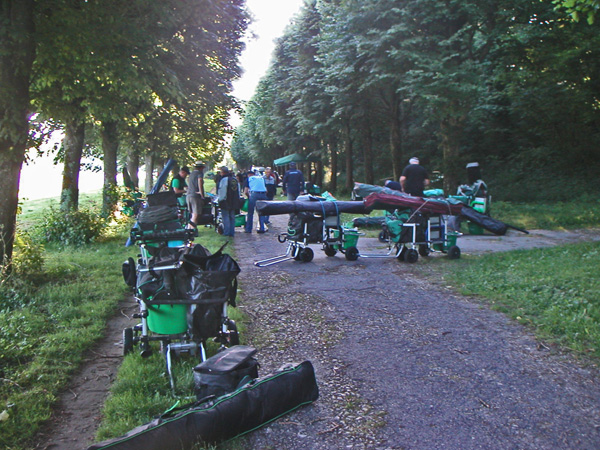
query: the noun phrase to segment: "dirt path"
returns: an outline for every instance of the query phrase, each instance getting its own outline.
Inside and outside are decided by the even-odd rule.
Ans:
[[[235,239],[237,255],[243,270],[241,277],[245,310],[253,321],[247,337],[261,343],[258,354],[263,375],[289,361],[311,360],[315,366],[321,392],[321,400],[247,437],[248,449],[363,449],[476,449],[595,449],[600,447],[599,383],[597,367],[583,367],[570,357],[553,352],[536,342],[522,327],[468,299],[456,297],[442,288],[430,286],[419,278],[418,265],[401,264],[394,260],[366,260],[349,262],[340,256],[328,258],[315,246],[315,262],[305,264],[291,261],[267,268],[256,268],[253,261],[283,252],[285,246],[277,242],[274,234],[285,229],[286,218],[274,215],[272,232],[264,235],[238,233]],[[121,362],[121,330],[132,323],[128,317],[138,309],[134,302],[125,302],[107,328],[107,337],[97,345],[60,400],[54,416],[39,438],[35,449],[63,450],[82,449],[91,444],[100,420],[101,409]],[[490,236],[465,236],[458,242],[465,254],[506,250],[600,238],[595,230],[568,233],[536,232],[526,236],[516,232],[501,238]],[[360,250],[382,253],[376,240],[361,239]]]
[[[258,351],[264,373],[287,361],[311,360],[316,368],[321,394],[320,401],[249,436],[248,449],[329,449],[333,448],[428,449],[600,449],[600,379],[597,367],[581,363],[536,341],[522,326],[468,298],[458,297],[442,286],[433,286],[420,278],[418,266],[387,259],[361,259],[350,263],[339,255],[329,259],[315,246],[315,261],[308,263],[290,261],[266,268],[253,267],[252,261],[281,253],[286,245],[277,243],[273,234],[284,229],[285,221],[276,217],[271,235],[241,235],[236,238],[236,252],[243,266],[244,307],[254,320],[249,337],[265,344]],[[504,237],[470,236],[460,239],[459,244],[465,253],[554,245],[562,238],[557,233],[512,234]],[[380,252],[377,241],[364,239],[358,244],[362,252]],[[561,239],[578,241],[586,237],[572,231]]]
[[[90,352],[87,360],[72,380],[69,389],[62,393],[54,413],[50,421],[40,434],[35,449],[62,450],[70,450],[83,449],[93,443],[93,439],[101,420],[101,411],[122,360],[122,330],[134,323],[129,317],[138,310],[137,304],[131,300],[120,303],[118,312],[108,325],[106,331],[106,337],[99,342]]]

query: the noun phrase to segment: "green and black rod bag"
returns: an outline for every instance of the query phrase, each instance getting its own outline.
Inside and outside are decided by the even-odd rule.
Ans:
[[[317,400],[319,395],[313,367],[309,360],[300,364],[284,366],[274,373],[254,380],[233,392],[203,403],[193,405],[189,408],[179,412],[170,412],[146,424],[136,428],[123,436],[91,445],[87,450],[187,450],[198,444],[211,444],[221,442],[245,434],[269,423],[287,413]]]

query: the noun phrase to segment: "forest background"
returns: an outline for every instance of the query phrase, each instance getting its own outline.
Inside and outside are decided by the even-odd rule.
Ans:
[[[0,187],[4,200],[0,205],[0,258],[5,265],[12,253],[20,173],[28,147],[40,147],[54,129],[63,130],[65,136],[55,155],[64,166],[61,209],[77,211],[82,155],[98,156],[103,162],[104,186],[103,215],[109,215],[114,207],[117,170],[126,165],[136,186],[140,166],[146,168],[146,188],[169,156],[187,165],[194,160],[220,161],[230,142],[229,114],[233,109],[243,113],[243,124],[237,129],[230,149],[239,166],[270,165],[275,158],[295,152],[318,159],[313,180],[331,190],[350,190],[355,180],[375,183],[398,177],[408,158],[416,154],[451,194],[463,180],[465,163],[478,160],[495,199],[518,201],[562,200],[594,192],[599,163],[600,92],[598,47],[597,0],[566,1],[508,0],[493,1],[309,0],[278,41],[270,69],[251,100],[244,105],[231,96],[232,82],[240,76],[239,58],[250,17],[243,0],[115,1],[24,0],[3,2],[0,11]]]

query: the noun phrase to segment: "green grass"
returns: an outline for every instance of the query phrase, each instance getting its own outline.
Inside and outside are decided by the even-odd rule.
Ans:
[[[600,243],[582,243],[559,247],[492,254],[455,261],[443,269],[453,271],[446,275],[446,281],[455,285],[463,294],[474,294],[484,297],[492,307],[533,328],[541,339],[551,340],[576,351],[600,358]]]
[[[3,309],[0,313],[0,356],[2,360],[2,375],[3,381],[0,385],[0,410],[7,411],[9,418],[0,425],[0,447],[10,450],[23,448],[51,413],[51,409],[61,389],[67,386],[69,379],[95,341],[102,337],[107,320],[114,315],[118,302],[124,298],[126,291],[119,268],[126,254],[122,238],[96,243],[82,249],[69,248],[63,251],[47,246],[44,273],[37,278],[37,289],[28,291],[28,296],[21,299],[21,307]]]

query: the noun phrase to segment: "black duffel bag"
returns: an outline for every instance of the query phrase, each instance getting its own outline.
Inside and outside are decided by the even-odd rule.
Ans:
[[[213,400],[198,403],[178,412],[173,410],[154,420],[131,431],[123,436],[92,445],[86,450],[190,450],[201,445],[207,445],[224,441],[247,433],[267,424],[300,407],[314,402],[319,397],[313,366],[308,360],[298,365],[286,365],[274,373],[255,380],[235,391]]]
[[[258,378],[258,363],[253,356],[256,354],[256,349],[249,346],[237,345],[226,349],[216,354],[199,364],[194,369],[194,391],[198,401],[210,396],[218,397],[235,390],[252,379]]]

